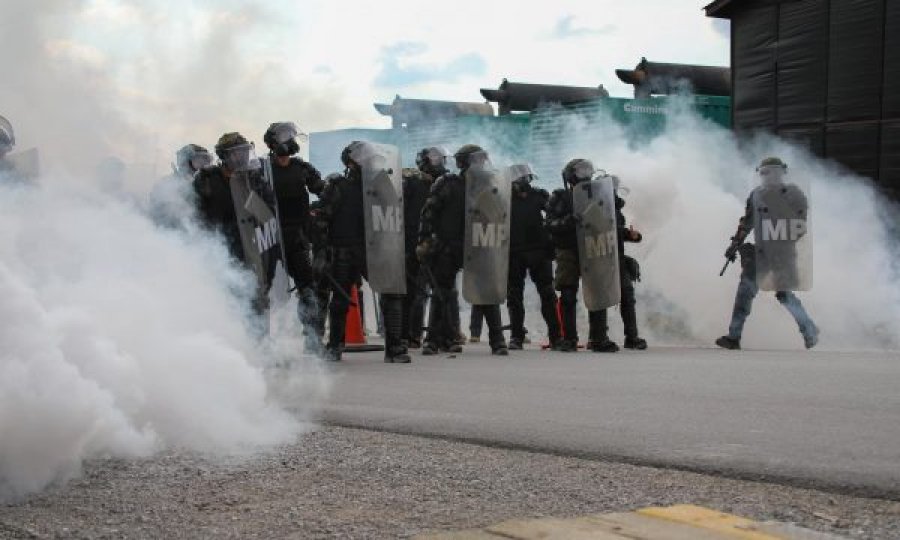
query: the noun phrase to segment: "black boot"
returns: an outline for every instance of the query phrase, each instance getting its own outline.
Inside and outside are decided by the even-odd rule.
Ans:
[[[382,312],[382,316],[384,323],[386,348],[385,346],[385,362],[390,363],[410,363],[411,360],[406,347],[401,337],[403,326],[403,297],[398,295],[386,295],[381,296]]]
[[[547,326],[548,336],[551,348],[555,350],[554,345],[559,343],[561,339],[561,331],[559,318],[557,312],[557,298],[553,290],[552,286],[548,285],[538,291],[540,298],[542,316]]]
[[[577,347],[578,337],[576,320],[577,304],[577,288],[567,288],[560,290],[560,309],[562,317],[562,331],[564,339],[569,342],[574,343]]]
[[[623,277],[622,294],[620,309],[623,322],[625,338],[624,347],[629,349],[640,350],[644,350],[648,347],[646,340],[640,338],[638,332],[635,302],[635,292],[633,283],[629,278]]]
[[[624,347],[627,349],[639,350],[643,350],[647,349],[647,342],[643,338],[637,337],[626,337],[624,343]]]
[[[715,342],[718,346],[726,349],[733,350],[741,350],[740,340],[726,335],[718,338]]]
[[[613,353],[619,350],[618,346],[608,338],[607,314],[606,309],[589,312],[589,337],[588,348],[594,352]]]
[[[481,306],[488,328],[489,343],[493,354],[503,356],[508,355],[508,350],[505,338],[503,334],[502,321],[500,309],[499,305],[488,305]]]

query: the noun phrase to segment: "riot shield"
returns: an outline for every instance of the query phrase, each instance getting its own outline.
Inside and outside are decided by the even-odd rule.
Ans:
[[[286,246],[283,237],[282,231],[280,227],[281,221],[274,180],[274,175],[272,169],[271,158],[260,159],[264,179],[274,197],[274,214],[279,225],[277,233],[277,237],[279,246],[279,259],[275,264],[275,271],[272,285],[271,296],[276,305],[283,305],[290,299],[290,292],[294,286],[287,272],[286,266],[287,262]]]
[[[767,182],[753,191],[750,198],[753,206],[755,245],[756,255],[755,259],[757,283],[760,289],[766,291],[801,291],[810,290],[812,286],[812,239],[809,210],[809,186],[802,182],[780,178],[773,182]]]
[[[252,156],[252,147],[245,145],[250,148],[242,149],[235,148],[228,151],[246,151],[247,155],[231,160],[232,164],[244,164],[233,172],[229,182],[236,213],[244,256],[244,263],[253,270],[257,277],[258,284],[261,289],[267,290],[272,282],[276,265],[281,256],[280,235],[280,225],[276,216],[274,205],[266,201],[274,201],[274,195],[260,171],[260,162]]]
[[[599,172],[589,181],[582,181],[573,186],[573,212],[576,219],[576,228],[580,268],[585,306],[590,311],[606,309],[619,303],[621,297],[620,274],[614,188],[613,177]]]
[[[463,298],[472,305],[490,305],[503,303],[506,299],[509,261],[509,238],[511,191],[511,184],[507,174],[494,168],[485,155],[481,160],[474,157],[469,158],[474,162],[465,173],[466,194],[463,277]]]
[[[406,294],[406,284],[402,173],[399,151],[395,146],[364,142],[353,148],[349,157],[361,167],[364,210],[367,268],[369,285],[375,291],[382,294]]]

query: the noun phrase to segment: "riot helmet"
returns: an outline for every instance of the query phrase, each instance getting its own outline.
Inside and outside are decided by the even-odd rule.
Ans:
[[[191,177],[201,169],[211,165],[214,161],[213,157],[206,148],[195,144],[188,144],[179,149],[176,155],[176,172],[186,177]]]
[[[480,146],[473,144],[466,144],[459,148],[454,155],[457,167],[461,172],[473,165],[484,163],[488,158],[487,152],[483,150]]]
[[[781,184],[787,171],[787,166],[779,157],[769,157],[762,160],[756,170],[760,177],[761,184],[764,186],[769,186]]]
[[[222,135],[215,146],[215,152],[225,167],[231,171],[240,171],[252,169],[258,163],[255,159],[255,155],[253,145],[238,132],[230,132]]]
[[[433,146],[421,149],[416,155],[416,165],[419,170],[435,178],[439,177],[447,172],[446,162],[450,154],[446,148],[442,147]]]
[[[0,115],[0,159],[8,153],[15,147],[15,136],[13,128],[10,122],[4,117]]]
[[[364,162],[376,157],[378,154],[372,144],[366,141],[353,141],[341,152],[341,160],[345,167],[349,169],[359,168]]]
[[[562,171],[562,178],[566,185],[573,186],[582,181],[590,181],[596,171],[591,161],[581,158],[577,158],[569,161]]]
[[[514,164],[509,167],[509,176],[512,182],[512,189],[514,193],[522,193],[527,191],[532,181],[537,178],[530,164],[526,163]]]
[[[264,135],[264,142],[273,154],[280,157],[286,157],[291,156],[299,152],[300,147],[296,139],[300,132],[297,127],[293,122],[277,122],[271,124]]]

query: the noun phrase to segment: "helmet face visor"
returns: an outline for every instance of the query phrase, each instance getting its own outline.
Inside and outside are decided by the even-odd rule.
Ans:
[[[258,160],[256,160],[254,149],[252,144],[247,143],[233,146],[223,150],[222,163],[229,169],[233,171],[244,171],[253,169],[259,166]]]
[[[577,181],[581,181],[590,180],[593,176],[596,171],[593,165],[590,161],[585,160],[580,162],[574,166],[574,177]]]
[[[210,166],[213,162],[213,156],[208,152],[196,152],[191,156],[189,161],[190,165],[194,172],[198,171],[203,168]]]
[[[429,164],[433,167],[445,167],[449,153],[448,149],[441,147],[432,147],[427,150],[426,157]]]
[[[299,133],[299,131],[293,122],[285,122],[277,125],[273,130],[274,138],[277,144],[283,144],[296,138]]]
[[[786,171],[784,165],[766,165],[758,168],[757,171],[759,175],[761,184],[764,185],[772,185],[782,183]]]
[[[527,163],[525,164],[517,164],[510,166],[509,170],[510,174],[510,178],[514,181],[519,181],[529,183],[536,177],[532,167]]]

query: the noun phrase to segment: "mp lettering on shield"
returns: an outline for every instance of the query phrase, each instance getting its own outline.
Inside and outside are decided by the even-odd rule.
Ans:
[[[763,218],[760,222],[762,239],[766,241],[796,241],[806,234],[807,230],[807,224],[805,219],[777,219]]]
[[[592,259],[602,257],[608,257],[615,254],[615,250],[617,246],[616,230],[585,237],[585,249],[587,258]]]
[[[472,224],[473,230],[472,239],[473,247],[484,248],[497,248],[503,245],[509,235],[505,224],[491,223],[482,223],[476,222]]]
[[[401,232],[403,226],[400,208],[396,206],[386,206],[372,205],[371,209],[373,231],[378,232],[384,232],[397,233]]]
[[[277,219],[274,217],[262,226],[255,227],[256,244],[260,254],[261,254],[268,250],[276,244],[278,240],[278,224]]]

